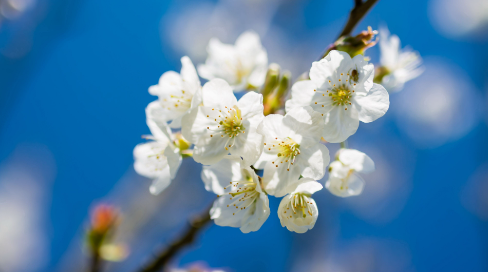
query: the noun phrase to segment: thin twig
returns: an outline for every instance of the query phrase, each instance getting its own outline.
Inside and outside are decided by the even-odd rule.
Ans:
[[[101,271],[101,259],[100,257],[99,250],[94,250],[92,255],[91,257],[91,261],[89,271],[92,272],[97,272]]]
[[[194,241],[195,237],[200,230],[210,222],[211,222],[210,213],[211,206],[203,212],[197,217],[192,220],[189,224],[188,228],[181,237],[174,241],[166,248],[159,252],[153,260],[145,266],[138,270],[140,272],[153,272],[162,271],[172,258],[172,257],[178,253],[181,249],[190,244]]]
[[[355,7],[351,10],[347,23],[338,37],[338,39],[343,36],[349,35],[354,29],[356,26],[372,7],[378,0],[368,0],[365,2],[360,1],[362,0],[355,0]]]
[[[356,26],[361,20],[368,12],[378,0],[368,0],[364,2],[361,0],[355,0],[355,4],[354,8],[350,11],[349,17],[347,22],[337,39],[338,41],[341,37],[345,36],[350,35]],[[320,59],[324,58],[328,54],[330,50],[330,46],[321,57]]]

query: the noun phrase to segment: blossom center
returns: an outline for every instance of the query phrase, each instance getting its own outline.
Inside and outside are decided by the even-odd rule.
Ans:
[[[253,181],[252,177],[248,177],[247,180],[244,180],[236,182],[230,182],[230,184],[223,189],[226,190],[225,195],[218,197],[229,197],[229,200],[235,200],[226,206],[233,210],[233,215],[239,212],[248,209],[249,211],[250,206],[255,203],[260,194],[256,189],[257,184]]]
[[[308,216],[313,216],[313,212],[312,207],[313,204],[311,198],[310,200],[310,195],[303,193],[296,193],[286,206],[283,212],[285,217],[294,218],[305,218]]]
[[[343,86],[333,89],[330,93],[329,91],[329,96],[331,97],[333,102],[331,103],[334,105],[346,106],[351,104],[350,100],[352,96],[351,93],[347,87],[343,85]]]
[[[241,110],[236,107],[228,109],[227,111],[227,115],[218,123],[220,124],[223,131],[223,133],[232,138],[237,136],[244,131],[244,127],[242,123]]]
[[[279,167],[279,165],[285,163],[288,172],[290,170],[290,166],[294,164],[296,158],[300,153],[300,145],[293,140],[289,137],[285,138],[287,139],[281,140],[277,138],[271,143],[264,143],[265,147],[267,147],[268,151],[277,152],[277,160],[271,162],[276,166],[274,167]]]
[[[341,178],[340,190],[344,190],[344,189],[348,190],[349,189],[348,184],[349,178],[354,172],[354,170],[352,169],[350,169],[347,174],[342,180]]]
[[[292,160],[294,160],[297,155],[301,153],[299,149],[300,145],[295,142],[294,140],[288,137],[283,141],[279,142],[278,145],[279,153],[276,155],[279,157],[283,157]]]
[[[175,110],[184,111],[188,110],[191,106],[191,102],[193,97],[191,94],[184,90],[181,90],[181,93],[176,93],[172,94],[168,97],[163,99],[161,103],[163,107],[169,110]]]

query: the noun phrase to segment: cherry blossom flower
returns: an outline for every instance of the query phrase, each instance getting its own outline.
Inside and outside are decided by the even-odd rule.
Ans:
[[[400,38],[396,35],[391,35],[386,27],[380,30],[380,41],[379,43],[381,54],[380,62],[382,66],[377,69],[377,74],[375,77],[375,82],[380,83],[390,92],[401,90],[406,82],[417,77],[425,70],[421,67],[422,59],[418,53],[408,48],[401,49]]]
[[[277,197],[281,197],[288,193],[286,190],[292,183],[297,183],[300,176],[316,179],[320,179],[324,176],[326,168],[330,160],[328,148],[319,142],[324,128],[323,120],[321,114],[314,111],[310,106],[296,108],[290,111],[284,116],[277,114],[273,114],[266,116],[258,128],[258,132],[264,135],[264,150],[255,166],[260,169],[264,168],[263,183],[267,192]]]
[[[171,123],[168,125],[172,128],[177,128],[181,127],[181,120],[184,115],[188,113],[190,109],[198,106],[201,102],[201,84],[194,66],[189,57],[185,56],[181,58],[182,67],[180,74],[173,71],[165,72],[161,77],[158,84],[150,87],[149,93],[160,98],[156,101],[152,102],[149,107],[157,109],[159,107],[160,117]]]
[[[352,149],[340,149],[336,155],[336,161],[332,162],[329,167],[329,178],[324,186],[333,194],[342,197],[347,197],[361,194],[364,186],[364,181],[361,176],[356,173],[366,173],[374,171],[375,168],[374,163],[370,157],[360,151]]]
[[[263,100],[262,95],[254,92],[247,92],[238,102],[234,95],[231,88],[227,82],[221,79],[213,79],[205,84],[202,90],[203,106],[192,109],[190,113],[183,118],[182,134],[186,139],[195,144],[193,156],[194,160],[205,165],[211,165],[221,160],[226,155],[230,154],[239,156],[243,158],[246,164],[250,165],[258,159],[262,151],[262,135],[257,132],[257,127],[264,117],[263,112]]]
[[[289,231],[293,231],[299,233],[304,233],[313,228],[318,217],[318,209],[314,199],[310,196],[324,187],[321,184],[314,180],[309,178],[301,178],[300,183],[294,184],[295,189],[291,189],[291,193],[285,196],[280,203],[278,210],[278,216],[282,226],[287,228]]]
[[[214,165],[208,166],[204,166],[202,172],[202,180],[204,181],[206,190],[216,193],[219,197],[215,201],[210,212],[211,217],[218,226],[227,226],[240,228],[243,233],[247,233],[259,230],[262,225],[267,219],[270,213],[268,198],[266,194],[261,188],[259,178],[256,174],[249,166],[245,166],[244,161],[239,157],[229,155]]]
[[[235,45],[224,44],[215,38],[211,39],[207,48],[208,53],[208,57],[205,64],[199,65],[198,70],[201,76],[209,80],[216,78],[220,78],[226,80],[232,87],[234,91],[241,91],[247,89],[255,89],[261,86],[264,82],[267,69],[268,60],[266,51],[262,46],[258,34],[252,31],[247,31],[240,35],[236,41]]]
[[[174,137],[166,123],[147,118],[147,124],[152,134],[152,135],[145,137],[150,140],[150,142],[137,145],[134,149],[134,156],[135,160],[134,167],[137,173],[148,178],[154,179],[150,188],[150,192],[155,195],[160,193],[170,184],[171,180],[175,177],[181,163],[182,157],[180,154],[180,149],[173,143]]]
[[[374,71],[374,66],[366,61],[362,55],[357,55],[352,59],[347,53],[333,50],[323,59],[313,63],[310,72],[310,80],[297,81],[292,88],[292,98],[286,102],[286,110],[289,111],[294,108],[304,106],[309,106],[323,115],[325,125],[322,137],[329,142],[335,143],[343,141],[356,132],[360,121],[367,123],[374,121],[385,114],[389,106],[389,99],[388,92],[381,85],[373,83]]]

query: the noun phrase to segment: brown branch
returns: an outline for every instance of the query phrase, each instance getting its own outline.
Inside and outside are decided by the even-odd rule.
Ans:
[[[365,2],[360,1],[362,0],[356,0],[355,3],[355,7],[351,10],[347,23],[338,37],[338,39],[343,36],[349,35],[354,29],[356,26],[372,7],[378,0],[368,0]]]
[[[345,36],[350,35],[356,26],[361,20],[368,12],[378,0],[368,0],[364,2],[361,0],[355,0],[355,4],[354,8],[350,11],[349,17],[347,22],[337,39],[338,41],[341,37]],[[325,58],[328,53],[331,50],[327,49],[320,59]]]
[[[100,250],[94,250],[91,257],[90,267],[88,271],[91,272],[97,272],[101,271],[101,257],[99,251]]]
[[[166,248],[159,252],[153,260],[145,266],[138,270],[140,272],[153,272],[162,271],[169,262],[180,250],[186,246],[191,244],[194,240],[196,235],[210,222],[211,222],[210,213],[211,206],[208,208],[197,217],[190,221],[187,229],[182,236],[174,241]]]

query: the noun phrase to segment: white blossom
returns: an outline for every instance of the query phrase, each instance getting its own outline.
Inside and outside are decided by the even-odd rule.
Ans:
[[[364,181],[358,173],[366,173],[374,171],[375,168],[374,163],[370,157],[360,151],[352,149],[340,149],[336,155],[336,161],[332,162],[329,167],[329,178],[324,186],[333,194],[342,197],[347,197],[361,194],[364,186]]]
[[[343,141],[356,132],[360,121],[367,123],[374,121],[385,114],[389,106],[389,99],[388,92],[381,85],[373,83],[374,71],[374,66],[366,61],[362,55],[357,55],[352,59],[347,53],[333,50],[323,59],[313,63],[310,72],[310,80],[297,81],[292,88],[292,98],[285,103],[287,111],[299,106],[309,106],[323,115],[325,125],[322,137],[329,142],[335,143]]]
[[[211,165],[221,160],[226,155],[230,154],[242,157],[248,165],[253,164],[259,157],[262,151],[262,135],[257,132],[257,127],[264,117],[263,112],[263,96],[254,92],[247,92],[238,102],[234,95],[231,88],[227,82],[221,79],[213,79],[205,84],[202,90],[203,106],[192,109],[190,113],[183,118],[182,134],[186,139],[195,144],[193,156],[194,160],[202,164]]]
[[[406,82],[415,78],[423,72],[423,68],[421,68],[422,60],[418,53],[408,48],[401,49],[400,38],[396,35],[391,35],[386,27],[380,30],[380,38],[379,45],[381,54],[380,61],[381,64],[380,73],[385,74],[382,78],[381,83],[388,91],[397,91],[401,90]]]
[[[199,65],[198,70],[201,76],[209,80],[216,78],[220,78],[226,80],[232,87],[236,91],[241,91],[245,89],[254,89],[260,87],[264,82],[267,69],[268,60],[266,51],[261,44],[258,34],[252,31],[247,31],[240,35],[236,41],[235,45],[224,44],[215,38],[211,39],[207,48],[208,53],[208,57],[205,64]]]
[[[281,197],[290,192],[286,190],[293,183],[297,183],[300,176],[316,179],[320,179],[324,176],[326,168],[330,160],[328,148],[319,142],[324,128],[323,120],[321,114],[314,111],[310,106],[294,108],[285,115],[273,114],[266,116],[258,128],[258,132],[264,135],[264,150],[255,166],[260,169],[264,168],[263,181],[265,189],[268,193],[277,197]]]
[[[188,113],[190,109],[198,106],[201,102],[201,84],[195,68],[189,57],[185,56],[181,58],[182,67],[180,74],[173,71],[165,72],[160,78],[158,85],[151,86],[149,89],[149,93],[153,95],[158,96],[158,100],[151,103],[149,107],[160,108],[160,117],[169,122],[171,128],[177,128],[181,127],[181,120],[184,115]]]
[[[162,122],[148,118],[147,123],[152,135],[145,138],[152,140],[150,142],[137,145],[134,149],[134,156],[135,160],[134,164],[134,168],[138,174],[153,179],[152,185],[150,187],[150,192],[155,195],[161,193],[170,183],[175,176],[181,163],[182,158],[180,154],[180,150],[173,144],[174,137],[165,122]]]
[[[299,183],[294,186],[291,193],[285,196],[280,203],[278,211],[278,216],[282,226],[287,228],[289,231],[293,231],[299,233],[304,233],[313,228],[318,217],[318,209],[314,199],[310,196],[324,187],[321,184],[314,180],[309,178],[302,178]]]
[[[208,166],[204,166],[202,172],[202,180],[204,181],[206,190],[216,193],[219,197],[215,201],[210,212],[211,217],[218,226],[227,226],[240,228],[243,233],[247,233],[259,230],[262,225],[267,219],[270,213],[268,197],[261,188],[259,179],[255,172],[238,157],[229,155],[214,165]]]

